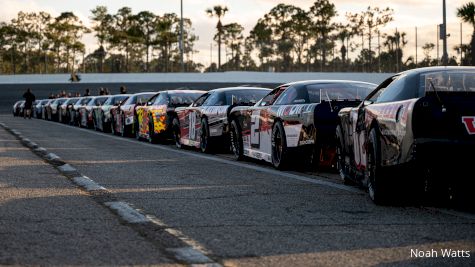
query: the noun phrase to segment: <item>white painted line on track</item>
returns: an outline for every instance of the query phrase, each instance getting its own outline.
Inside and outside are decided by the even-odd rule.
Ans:
[[[185,247],[181,248],[175,248],[167,249],[167,251],[174,253],[175,257],[180,260],[187,262],[200,263],[213,263],[213,261],[205,255],[199,251],[191,247]]]
[[[73,177],[72,180],[78,185],[86,189],[86,191],[96,191],[107,190],[105,187],[101,186],[94,181],[89,178],[85,176],[80,176],[78,177]]]
[[[111,209],[117,212],[118,215],[127,222],[132,224],[149,223],[150,221],[147,217],[139,212],[128,204],[124,202],[120,201],[117,201],[113,202],[109,202],[103,203]]]
[[[134,139],[130,139],[93,131],[86,129],[68,126],[68,125],[57,124],[53,122],[48,121],[44,121],[44,122],[53,124],[100,136],[106,137],[135,144],[138,144],[162,150],[176,153],[184,155],[213,161],[231,165],[239,167],[253,170],[273,175],[302,181],[318,185],[324,186],[358,194],[362,194],[361,190],[348,186],[341,184],[336,183],[317,178],[311,178],[300,175],[294,174],[252,165],[247,164],[230,160],[202,154],[181,150],[171,148],[165,146],[147,143],[138,141]]]
[[[64,164],[58,167],[58,169],[62,172],[68,173],[69,172],[76,172],[77,170],[77,169],[68,164]]]

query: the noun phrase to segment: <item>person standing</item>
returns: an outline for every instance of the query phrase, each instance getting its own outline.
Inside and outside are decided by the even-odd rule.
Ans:
[[[28,88],[26,92],[23,95],[24,100],[25,98],[25,103],[23,115],[25,120],[27,115],[31,120],[33,102],[35,101],[35,95],[32,93],[30,88]]]
[[[85,91],[84,96],[91,96],[90,91],[90,90],[88,87]]]
[[[125,86],[121,86],[120,89],[120,94],[127,94],[127,90]]]

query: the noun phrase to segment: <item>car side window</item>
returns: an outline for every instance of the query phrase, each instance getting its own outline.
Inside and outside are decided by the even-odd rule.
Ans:
[[[273,90],[260,101],[259,106],[267,106],[272,105],[277,98],[284,92],[287,87],[283,86],[281,87],[279,87]]]
[[[203,104],[209,95],[207,92],[206,94],[204,94],[195,100],[192,106],[194,107],[198,107],[202,105],[203,105]]]
[[[288,88],[282,93],[280,95],[274,104],[278,105],[301,104],[308,103],[308,95],[305,88],[301,88],[301,90],[297,90],[299,89],[294,86],[292,86]]]
[[[416,97],[418,92],[416,87],[412,88],[411,86],[406,86],[407,76],[405,75],[400,75],[395,78],[377,98],[376,103],[382,103],[387,102],[400,101],[410,99]]]
[[[212,92],[210,95],[203,104],[203,106],[218,106],[225,105],[225,98],[223,93],[219,92]]]
[[[150,99],[150,103],[151,102],[155,105],[163,105],[168,104],[168,94],[166,93],[163,93],[159,94],[157,98],[156,97],[155,101],[151,101]]]
[[[146,99],[146,104],[147,106],[151,105],[155,102],[159,95],[160,94],[158,94],[154,96],[147,100]]]

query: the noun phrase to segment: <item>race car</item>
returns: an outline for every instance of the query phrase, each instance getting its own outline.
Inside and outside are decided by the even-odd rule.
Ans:
[[[342,109],[339,114],[340,122],[336,130],[337,142],[338,168],[343,180],[359,183],[367,188],[371,199],[378,204],[396,200],[400,197],[419,195],[424,195],[428,192],[440,192],[447,196],[464,187],[473,189],[473,179],[465,174],[456,174],[460,169],[470,174],[475,158],[475,78],[475,67],[430,67],[411,70],[394,75],[383,82],[357,107]]]
[[[121,94],[119,95],[115,95],[111,96],[100,106],[98,106],[93,109],[93,113],[95,124],[95,129],[99,131],[107,132],[111,132],[111,126],[112,116],[110,112],[112,107],[117,106],[131,95],[125,94]]]
[[[53,121],[58,121],[59,119],[59,106],[63,104],[67,99],[68,98],[57,98],[48,105],[46,107],[47,115],[47,119]]]
[[[67,100],[60,105],[58,107],[58,121],[61,123],[70,124],[71,120],[69,109],[78,101],[79,101],[79,98],[68,98]]]
[[[253,105],[268,93],[271,89],[252,87],[230,87],[211,90],[197,99],[193,104],[187,107],[176,108],[178,119],[173,124],[175,140],[177,147],[188,146],[198,148],[205,153],[209,153],[219,146],[229,148],[228,123],[228,115],[231,109],[237,105],[246,106]]]
[[[44,99],[42,100],[37,100],[36,106],[35,104],[33,107],[33,116],[38,119],[42,119],[43,117],[43,108],[45,104],[50,100],[48,99]]]
[[[92,96],[87,96],[89,97],[80,97],[80,98],[74,105],[70,106],[70,107],[68,110],[70,114],[69,116],[71,119],[71,124],[76,126],[80,126],[80,122],[81,118],[80,113],[80,108],[86,106],[92,98]]]
[[[94,128],[95,123],[93,115],[93,111],[95,107],[101,106],[108,98],[110,96],[95,96],[90,99],[88,103],[84,105],[79,108],[79,126],[81,127],[90,128]]]
[[[172,136],[172,130],[173,122],[177,123],[178,118],[175,109],[179,107],[189,106],[191,104],[199,97],[203,95],[207,91],[191,90],[170,90],[168,91],[162,91],[151,97],[145,105],[136,107],[135,129],[139,129],[135,133],[137,139],[145,139],[152,143],[162,140]]]
[[[44,120],[49,120],[48,115],[48,111],[50,104],[56,99],[49,99],[42,105],[41,110],[41,118]]]
[[[125,137],[131,136],[133,133],[135,137],[134,120],[136,115],[135,112],[137,106],[144,105],[150,97],[154,96],[157,92],[143,92],[130,95],[125,101],[118,106],[118,110],[115,114],[115,117],[113,119],[113,133],[115,133]]]
[[[363,98],[376,86],[375,84],[352,81],[326,80],[296,82],[282,85],[273,90],[255,105],[248,107],[236,107],[232,109],[229,116],[230,125],[231,149],[237,161],[248,157],[271,162],[276,169],[287,169],[292,161],[305,163],[306,167],[331,167],[334,156],[334,138],[335,130],[338,120],[338,112],[341,108],[358,105]]]
[[[22,105],[24,106],[25,101],[23,100],[19,100],[21,101],[17,101],[13,106],[13,116],[22,116],[22,114],[23,116],[21,107]]]

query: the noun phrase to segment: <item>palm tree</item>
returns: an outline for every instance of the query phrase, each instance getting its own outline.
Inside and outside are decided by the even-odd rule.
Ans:
[[[223,26],[221,22],[221,18],[225,15],[228,10],[229,9],[225,6],[217,5],[212,8],[207,8],[206,13],[211,17],[217,17],[218,19],[217,27],[218,47],[218,70],[222,69],[221,68],[221,37],[223,33]]]
[[[471,61],[471,65],[475,66],[475,4],[474,2],[470,2],[457,9],[457,17],[461,18],[463,22],[469,23],[473,26],[474,30],[472,34],[471,43],[471,55],[472,59]]]

